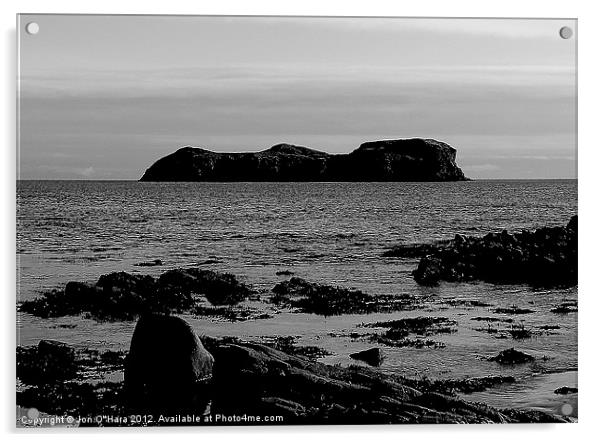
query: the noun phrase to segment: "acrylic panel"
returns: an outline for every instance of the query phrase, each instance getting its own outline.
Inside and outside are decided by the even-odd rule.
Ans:
[[[553,422],[577,422],[577,176],[576,89],[577,19],[515,19],[59,15],[18,15],[17,316],[17,427],[402,424]]]

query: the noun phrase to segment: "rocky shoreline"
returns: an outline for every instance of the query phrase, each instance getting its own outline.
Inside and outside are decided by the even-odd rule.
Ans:
[[[99,320],[131,320],[145,313],[185,313],[203,316],[216,316],[231,320],[259,319],[269,317],[267,313],[237,307],[242,301],[259,296],[252,287],[238,280],[235,275],[193,267],[167,270],[157,277],[120,272],[102,275],[95,284],[69,280],[63,290],[54,290],[43,293],[40,297],[22,302],[18,307],[20,311],[44,318],[83,314]],[[395,247],[384,253],[388,257],[421,258],[413,273],[414,280],[420,285],[435,285],[442,281],[463,282],[478,280],[495,283],[512,284],[530,284],[536,286],[573,286],[577,284],[577,214],[566,226],[549,227],[513,234],[506,232],[488,234],[481,238],[457,235],[454,239],[435,243],[403,245]],[[421,301],[405,294],[374,296],[358,290],[315,283],[293,276],[276,284],[267,300],[275,306],[326,316],[391,312],[418,309]],[[571,301],[556,306],[551,312],[562,314],[577,312],[577,306]],[[517,310],[515,306],[512,311],[495,310],[494,312],[514,314],[531,313],[530,309]]]
[[[228,314],[232,310],[224,310],[222,306],[232,306],[253,295],[254,291],[247,285],[238,281],[234,275],[196,268],[167,270],[157,278],[147,275],[132,274],[125,272],[118,272],[102,275],[95,284],[76,281],[69,281],[62,290],[54,290],[44,293],[38,298],[22,302],[19,307],[20,311],[44,318],[84,314],[88,317],[100,320],[131,320],[145,313],[169,313]],[[210,306],[206,305],[203,300],[209,301]]]
[[[319,346],[297,346],[295,336],[281,336],[257,341],[199,336],[177,315],[212,316],[231,321],[271,318],[265,307],[249,307],[247,300],[260,301],[278,311],[328,316],[421,310],[427,303],[440,310],[488,308],[486,315],[472,318],[479,327],[468,328],[500,338],[518,340],[553,333],[560,327],[552,324],[526,328],[523,321],[510,316],[527,317],[535,312],[535,306],[520,306],[508,303],[494,305],[475,299],[417,297],[401,294],[376,296],[355,289],[316,283],[279,271],[280,281],[269,291],[260,292],[231,274],[191,267],[167,270],[155,276],[119,272],[103,275],[94,283],[71,281],[62,289],[53,290],[18,305],[18,311],[45,318],[79,315],[99,321],[124,321],[151,317],[158,322],[146,331],[133,333],[142,336],[129,352],[98,351],[43,339],[36,347],[17,347],[17,375],[22,385],[17,396],[18,405],[54,415],[124,415],[140,412],[171,415],[191,413],[203,416],[209,404],[213,415],[261,414],[283,416],[282,424],[464,423],[567,422],[569,418],[528,410],[498,409],[460,399],[455,393],[472,393],[516,381],[512,376],[488,376],[480,378],[429,380],[385,374],[362,364],[378,367],[386,357],[387,348],[438,349],[446,346],[434,337],[458,332],[458,321],[444,316],[416,316],[356,324],[367,331],[344,332],[341,336],[366,345],[364,350],[348,355],[359,364],[345,367],[322,364],[316,360],[330,354]],[[387,252],[387,256],[421,258],[413,276],[419,284],[429,285],[444,281],[484,280],[489,282],[542,284],[545,276],[554,285],[576,285],[577,219],[575,215],[566,226],[514,233],[489,234],[482,238],[463,237],[422,245],[401,246]],[[481,357],[489,363],[505,367],[547,360],[510,347]],[[558,316],[577,313],[577,300],[564,298],[545,309]],[[115,425],[155,425],[161,422],[119,422]],[[190,396],[179,394],[175,398],[167,395],[174,392],[198,392]],[[179,382],[156,383],[166,377]],[[159,265],[159,259],[139,267]],[[126,372],[123,383],[113,380]]]
[[[17,355],[17,376],[25,385],[17,395],[17,405],[53,415],[89,417],[102,416],[123,416],[143,412],[154,416],[152,421],[138,422],[127,420],[112,422],[83,419],[80,425],[161,425],[156,416],[177,416],[193,414],[200,416],[234,415],[281,416],[282,420],[269,424],[308,424],[473,423],[566,422],[570,419],[539,411],[499,409],[461,399],[454,393],[478,391],[515,380],[510,377],[492,377],[446,381],[414,380],[400,376],[386,375],[368,367],[352,366],[346,368],[324,364],[296,353],[290,348],[285,352],[272,346],[235,339],[216,339],[203,336],[199,338],[185,322],[175,317],[154,315],[152,331],[138,324],[129,354],[110,352],[86,352],[58,342],[42,341],[37,347],[19,348]],[[85,373],[92,367],[101,365],[107,370],[126,371],[125,382],[96,381],[87,383]],[[177,378],[153,375],[179,373]],[[211,425],[220,423],[203,420],[200,424]],[[167,365],[163,359],[168,353],[171,357]],[[163,423],[174,424],[173,419]],[[177,336],[180,342],[171,341]]]
[[[458,235],[453,239],[430,244],[400,245],[385,252],[384,256],[390,257],[421,258],[418,266],[412,274],[416,282],[422,285],[435,285],[442,281],[453,282],[462,282],[478,280],[495,283],[512,284],[529,284],[535,286],[575,286],[577,282],[577,240],[578,222],[575,214],[566,226],[544,227],[532,231],[524,230],[519,233],[511,234],[505,230],[500,233],[490,233],[481,238]]]
[[[239,281],[234,275],[196,268],[179,268],[164,272],[157,279],[151,276],[119,272],[102,275],[95,284],[70,280],[62,290],[58,289],[49,291],[34,299],[22,302],[18,307],[19,311],[45,318],[80,315],[97,320],[108,321],[131,320],[145,313],[184,313],[200,316],[213,316],[232,321],[240,321],[252,319],[264,319],[272,317],[264,311],[238,306],[247,299],[257,299],[258,295],[252,287]],[[390,312],[416,309],[419,304],[414,297],[402,295],[387,295],[375,296],[342,287],[313,283],[297,277],[275,284],[267,301],[276,307],[287,308],[300,312],[329,316],[348,314],[365,314],[377,312]]]

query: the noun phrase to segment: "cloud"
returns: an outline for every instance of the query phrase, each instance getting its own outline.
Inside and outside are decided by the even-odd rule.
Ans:
[[[378,66],[329,64],[279,63],[225,65],[201,68],[140,70],[80,70],[73,72],[46,70],[31,70],[21,78],[21,96],[25,98],[38,97],[58,98],[95,97],[149,98],[154,97],[222,97],[272,93],[292,89],[309,89],[316,93],[332,90],[354,89],[356,93],[382,91],[394,94],[402,88],[425,87],[450,89],[469,86],[475,88],[532,89],[536,91],[545,88],[556,94],[574,94],[575,68],[571,66],[543,65],[476,65],[454,66],[431,65],[417,66]]]
[[[559,38],[558,31],[562,26],[575,26],[575,19],[540,19],[518,18],[512,19],[502,18],[440,18],[418,17],[310,17],[306,18],[288,17],[257,17],[252,20],[264,26],[285,26],[289,29],[297,28],[304,32],[314,32],[321,29],[355,34],[365,32],[402,35],[410,38],[414,33],[443,34],[453,38],[458,38],[463,36],[494,37],[508,39]],[[250,24],[248,18],[242,17],[222,17],[222,23],[237,26],[244,24]]]
[[[95,174],[95,170],[94,167],[91,166],[84,169],[78,171],[79,175],[86,177],[90,177]]]
[[[491,164],[475,164],[473,165],[468,165],[461,167],[465,171],[471,172],[475,172],[492,171],[498,170],[501,168],[497,165]]]
[[[260,150],[278,142],[299,143],[333,152],[348,152],[370,138],[434,137],[454,145],[465,168],[476,175],[503,177],[532,176],[531,168],[556,177],[572,173],[575,126],[575,41],[560,40],[557,27],[568,23],[556,20],[501,20],[257,18],[125,18],[118,22],[107,17],[85,18],[86,31],[77,39],[84,21],[50,16],[44,40],[23,40],[20,84],[21,166],[32,177],[104,178],[109,177],[138,178],[142,168],[181,145],[198,145],[219,151]],[[51,164],[55,169],[40,169],[40,164]],[[133,20],[139,25],[131,35]]]

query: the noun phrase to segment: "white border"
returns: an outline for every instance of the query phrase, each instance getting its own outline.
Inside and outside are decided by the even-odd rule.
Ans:
[[[320,427],[154,429],[150,430],[129,430],[27,431],[25,437],[43,437],[60,440],[66,437],[108,437],[122,439],[163,438],[168,434],[198,439],[224,437],[257,440],[298,440],[336,438],[365,441],[376,436],[379,441],[403,438],[430,437],[440,439],[492,441],[513,439],[543,438],[547,441],[588,438],[596,434],[600,396],[599,357],[600,348],[597,325],[600,321],[602,291],[596,277],[600,270],[600,225],[600,182],[602,102],[600,58],[602,18],[596,1],[581,0],[547,1],[512,0],[495,1],[459,0],[402,1],[358,0],[335,1],[319,0],[272,1],[264,0],[225,0],[217,1],[151,0],[143,1],[109,0],[84,2],[75,0],[29,1],[4,0],[0,3],[4,54],[1,72],[4,102],[0,112],[3,138],[1,165],[2,231],[3,252],[0,256],[3,308],[2,371],[1,412],[3,431],[15,435],[14,364],[15,358],[15,200],[16,152],[15,143],[16,13],[98,13],[284,15],[491,17],[558,17],[579,19],[579,182],[580,248],[579,388],[579,423],[571,425],[447,426]]]

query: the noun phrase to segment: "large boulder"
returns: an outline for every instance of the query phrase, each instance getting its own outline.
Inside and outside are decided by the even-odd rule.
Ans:
[[[174,414],[188,412],[193,412],[199,415],[207,412],[211,394],[210,383],[212,379],[214,358],[203,346],[195,332],[189,324],[181,318],[166,315],[148,314],[140,318],[135,328],[125,366],[125,389],[127,402],[132,411],[139,413],[162,414]]]

